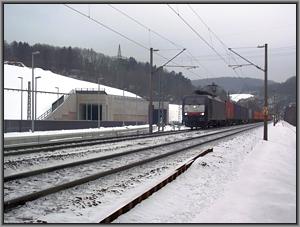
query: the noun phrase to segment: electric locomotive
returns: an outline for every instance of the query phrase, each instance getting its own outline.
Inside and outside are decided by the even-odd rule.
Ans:
[[[183,98],[182,115],[183,122],[185,126],[193,128],[206,128],[212,126],[222,126],[226,124],[225,102],[223,102],[220,98],[213,95],[207,92],[201,92],[201,94],[190,95]]]
[[[228,97],[223,89],[214,84],[208,85],[200,90],[195,91],[195,94],[186,96],[183,98],[182,107],[182,123],[186,126],[192,128],[205,128],[212,127],[225,126],[250,123],[255,122],[260,122],[264,120],[264,113],[255,109],[253,110],[232,102]],[[271,116],[268,116],[269,121]]]

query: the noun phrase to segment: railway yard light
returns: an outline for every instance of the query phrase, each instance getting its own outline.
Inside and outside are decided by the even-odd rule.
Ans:
[[[23,118],[23,77],[19,77],[17,78],[21,79],[21,118],[20,118],[22,122]]]
[[[55,87],[57,90],[57,100],[59,97],[59,87]]]
[[[153,53],[154,51],[158,51],[157,49],[153,49],[151,46],[150,51],[150,71],[149,88],[149,102],[148,115],[149,131],[150,135],[153,131],[152,123],[153,118],[152,114],[153,114],[152,106],[153,98],[152,83],[153,73]]]
[[[36,78],[35,76],[35,119],[36,121],[37,109],[37,79],[41,78],[41,76],[37,76]]]
[[[35,105],[34,107],[34,90],[35,92],[34,87],[34,56],[40,54],[40,52],[38,51],[34,51],[36,52],[32,52],[32,125],[31,129],[33,134],[34,130],[34,119],[35,121],[34,115],[35,117],[34,109]]]
[[[123,100],[125,103],[125,93],[124,95],[125,89],[123,85]],[[125,126],[124,119],[124,118],[123,116],[122,126]]]
[[[153,69],[153,52],[158,51],[160,50],[156,49],[150,48],[150,73],[149,90],[149,111],[148,115],[149,127],[149,133],[152,133],[153,129],[152,127],[153,119],[153,115],[152,117],[153,111],[152,107],[153,107],[152,103],[153,99],[152,82],[153,74],[157,72],[159,70],[166,66],[167,66],[167,64],[173,60],[183,52],[187,49],[184,48],[177,54],[161,66],[159,66],[154,72]],[[181,65],[180,67],[182,67]],[[160,110],[159,111],[160,113]]]
[[[101,124],[101,123],[100,116],[101,118],[100,109],[100,102],[99,104],[100,100],[99,100],[98,101],[98,128],[100,128]],[[100,81],[104,79],[103,77],[98,77],[98,89],[99,99],[100,99]]]
[[[135,98],[136,106],[136,122],[135,122],[137,126],[137,122],[138,118],[137,120],[138,115],[137,106],[137,93]]]

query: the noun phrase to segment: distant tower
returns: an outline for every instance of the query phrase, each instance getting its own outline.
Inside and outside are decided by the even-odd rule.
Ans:
[[[119,43],[118,51],[117,58],[120,59],[122,58],[121,52],[121,48]]]

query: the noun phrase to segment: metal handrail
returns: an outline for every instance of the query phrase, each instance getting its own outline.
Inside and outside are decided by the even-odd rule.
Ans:
[[[74,88],[70,93],[64,95],[64,100],[60,105],[56,107],[54,111],[52,111],[52,107],[45,112],[36,119],[38,120],[43,120],[53,112],[59,108],[66,100],[67,102],[67,100],[71,95],[71,94],[75,93],[75,92]]]
[[[49,109],[37,118],[37,120],[43,120],[52,112],[52,108]]]

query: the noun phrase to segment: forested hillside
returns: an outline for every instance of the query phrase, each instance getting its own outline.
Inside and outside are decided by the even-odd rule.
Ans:
[[[198,80],[193,80],[192,83],[197,87],[202,87],[213,82],[224,88],[227,92],[234,93],[248,93],[256,95],[256,105],[262,108],[264,104],[264,79],[247,78],[225,77],[220,77],[218,78],[213,78]],[[296,103],[296,76],[288,78],[284,83],[278,83],[271,80],[268,81],[268,95],[269,105],[270,109],[277,108],[280,112],[287,106],[291,103]],[[248,102],[248,106],[251,106],[252,104]]]
[[[150,67],[149,63],[138,62],[132,57],[119,59],[114,57],[110,57],[96,52],[92,49],[85,49],[69,47],[56,47],[44,44],[36,44],[32,46],[25,42],[16,42],[8,43],[4,40],[4,60],[13,61],[18,61],[23,62],[26,66],[31,67],[31,53],[35,51],[40,51],[40,54],[35,57],[35,67],[39,67],[63,75],[83,80],[97,83],[98,81],[102,84],[127,90],[135,93],[147,99],[149,95],[149,81]],[[195,89],[190,80],[184,77],[181,73],[170,72],[161,70],[154,74],[153,83],[153,91],[154,99],[158,99],[159,91],[159,86],[158,79],[161,75],[161,83],[164,99],[174,103],[180,103],[183,96],[190,93]]]
[[[296,75],[292,77],[288,78],[285,82],[272,84],[268,86],[268,95],[270,99],[271,99],[269,103],[272,107],[273,103],[275,103],[274,108],[275,106],[278,110],[278,111],[282,113],[285,107],[292,103],[296,103],[296,99],[297,89],[296,85],[297,83]],[[263,96],[264,89],[263,91],[262,87],[259,92],[260,95]]]
[[[24,42],[13,42],[9,44],[4,41],[4,60],[23,62],[26,66],[31,67],[31,53],[38,50],[41,53],[35,57],[35,66],[63,75],[83,80],[97,83],[98,81],[102,84],[127,90],[135,93],[147,99],[149,94],[149,81],[150,67],[149,63],[138,62],[132,57],[119,59],[115,57],[111,57],[96,52],[92,49],[86,49],[67,47],[56,47],[44,44],[36,44],[32,46]],[[164,99],[172,103],[180,104],[183,96],[192,93],[198,86],[202,87],[213,82],[220,86],[231,93],[247,93],[256,94],[263,105],[264,92],[263,79],[245,78],[223,77],[205,79],[191,82],[180,73],[170,72],[161,70],[154,74],[153,83],[153,92],[154,100],[157,100],[159,96],[159,86],[158,79],[161,75],[161,88]],[[269,100],[276,96],[280,109],[292,102],[296,102],[296,78],[295,76],[282,83],[277,83],[273,81],[269,81]]]

